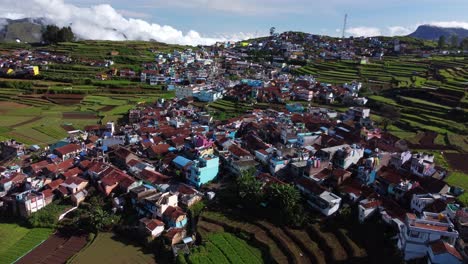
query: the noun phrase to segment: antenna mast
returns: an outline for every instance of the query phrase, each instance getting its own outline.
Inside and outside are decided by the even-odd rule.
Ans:
[[[345,37],[345,33],[347,24],[347,19],[348,15],[346,14],[345,13],[343,27],[342,35],[342,39],[346,38]]]

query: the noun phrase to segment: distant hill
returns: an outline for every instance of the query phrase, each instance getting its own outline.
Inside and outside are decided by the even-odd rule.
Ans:
[[[422,25],[417,28],[415,32],[412,33],[408,36],[427,40],[438,40],[440,36],[444,36],[448,39],[449,37],[453,35],[457,35],[460,41],[465,38],[468,37],[468,30],[463,28],[448,28],[440,27],[429,25]]]
[[[36,43],[42,41],[42,29],[46,24],[44,19],[38,18],[27,18],[15,20],[8,19],[4,19],[0,18],[0,42],[15,42],[18,38],[22,42]]]

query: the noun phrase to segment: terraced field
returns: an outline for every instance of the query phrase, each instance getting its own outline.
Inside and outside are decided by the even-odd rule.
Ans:
[[[41,228],[29,229],[19,226],[16,224],[10,224],[0,223],[0,264],[7,264],[15,262],[19,258],[28,252],[48,238],[52,232],[52,229]]]
[[[198,229],[202,236],[204,237],[214,232],[222,232],[224,231],[243,235],[251,238],[250,243],[257,246],[270,256],[272,262],[279,263],[331,263],[348,262],[365,263],[367,255],[365,249],[361,248],[350,238],[345,230],[333,232],[326,231],[317,225],[313,226],[307,230],[298,230],[287,228],[280,228],[266,221],[249,221],[245,219],[235,219],[232,217],[218,213],[210,212],[204,212],[198,225]]]

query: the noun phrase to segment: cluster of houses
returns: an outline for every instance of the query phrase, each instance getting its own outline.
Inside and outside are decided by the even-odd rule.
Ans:
[[[2,52],[0,55],[0,76],[13,77],[31,77],[39,75],[40,67],[47,67],[51,62],[58,63],[67,63],[71,61],[70,57],[63,55],[57,55],[44,51],[15,50],[10,52]]]
[[[85,200],[91,185],[104,195],[112,198],[115,212],[129,206],[139,215],[141,229],[153,237],[164,236],[174,245],[184,245],[192,240],[186,230],[188,220],[187,209],[201,200],[214,197],[213,189],[205,189],[214,180],[229,175],[240,176],[246,171],[254,170],[261,181],[293,184],[304,196],[308,206],[327,217],[336,214],[344,203],[357,206],[359,222],[373,221],[370,217],[379,217],[398,231],[398,245],[407,260],[426,256],[434,263],[461,263],[466,254],[463,241],[466,237],[465,224],[468,219],[468,212],[457,204],[456,197],[461,191],[447,185],[443,180],[447,172],[436,165],[432,155],[410,151],[406,143],[374,126],[370,118],[370,109],[363,107],[350,107],[348,111],[339,114],[332,110],[309,107],[300,111],[254,110],[239,117],[223,121],[214,120],[211,116],[192,104],[189,99],[160,100],[152,104],[141,105],[129,111],[127,124],[117,127],[112,123],[84,127],[84,131],[72,131],[68,140],[51,146],[41,160],[33,162],[23,158],[21,163],[0,167],[0,211],[27,216],[43,208],[56,199],[70,197],[74,208]],[[0,143],[2,156],[26,157],[31,150],[14,141]]]

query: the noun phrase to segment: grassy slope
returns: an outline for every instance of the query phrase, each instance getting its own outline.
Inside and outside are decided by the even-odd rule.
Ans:
[[[52,229],[42,228],[28,229],[20,226],[16,224],[10,224],[0,223],[0,264],[9,263],[13,262],[28,252],[50,236]]]
[[[121,241],[114,239],[114,235],[111,233],[99,233],[93,243],[74,257],[71,263],[77,264],[82,263],[151,263],[155,263],[154,255],[143,252],[142,249],[133,245],[129,241],[121,240]]]
[[[203,246],[193,249],[191,255],[187,257],[191,263],[207,263],[206,261],[222,264],[223,263],[263,263],[261,251],[249,245],[243,240],[229,233],[211,233],[206,237],[207,241]]]

